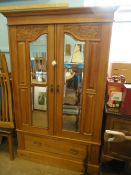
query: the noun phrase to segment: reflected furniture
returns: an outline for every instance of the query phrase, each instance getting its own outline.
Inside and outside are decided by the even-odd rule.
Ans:
[[[12,69],[13,87],[17,133],[18,139],[18,155],[25,158],[62,167],[81,172],[85,166],[85,160],[87,160],[89,172],[94,175],[99,173],[101,138],[102,115],[103,113],[105,88],[109,49],[113,17],[116,7],[104,8],[95,8],[83,8],[41,9],[35,8],[31,10],[22,10],[18,9],[14,11],[4,11],[3,14],[8,18],[10,46]],[[40,59],[44,52],[44,70],[41,69],[42,63]],[[37,85],[35,89],[35,98],[32,94],[32,86],[34,86],[34,80]],[[46,81],[46,87],[40,86]],[[33,100],[37,108],[33,109]],[[37,66],[34,68],[34,62]],[[67,50],[67,44],[69,49]]]

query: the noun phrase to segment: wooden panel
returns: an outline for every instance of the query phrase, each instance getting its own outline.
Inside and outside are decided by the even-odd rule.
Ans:
[[[44,25],[26,25],[22,26],[17,26],[16,30],[17,32],[17,36],[16,34],[17,40],[18,41],[31,41],[36,40],[39,36],[48,32],[48,26],[46,25],[42,26]]]
[[[22,125],[20,114],[20,108],[19,103],[20,105],[19,96],[18,80],[19,79],[18,76],[19,74],[18,69],[19,71],[18,64],[18,59],[17,52],[19,52],[15,49],[14,51],[14,48],[17,48],[16,37],[16,28],[17,27],[13,26],[9,28],[9,33],[10,33],[9,37],[10,47],[11,65],[12,71],[12,82],[13,96],[14,108],[14,113],[16,124],[16,128],[20,128],[19,129],[23,126]]]
[[[19,84],[24,85],[28,84],[27,83],[27,76],[26,71],[27,73],[26,66],[26,46],[25,42],[19,42],[18,45],[18,67],[19,71],[18,75],[19,79]]]
[[[6,12],[9,11],[18,11],[16,10],[21,11],[19,10],[30,11],[36,9],[42,9],[42,8],[46,9],[55,8],[59,8],[68,7],[68,3],[51,3],[47,4],[38,4],[24,5],[14,6],[10,6],[0,7],[0,11]]]
[[[69,33],[76,37],[77,39],[82,40],[100,40],[101,36],[101,25],[99,24],[96,25],[95,23],[95,25],[92,23],[88,24],[65,24],[64,27],[64,32]]]
[[[29,109],[28,105],[30,104],[28,101],[28,94],[27,89],[20,89],[20,107],[22,122],[24,124],[28,124],[29,118],[30,120],[29,113]]]
[[[96,89],[97,84],[98,72],[100,57],[99,52],[100,46],[99,42],[90,42],[89,45],[89,51],[88,49],[89,54],[87,62],[87,68],[86,79],[87,77],[86,88],[89,89]]]
[[[66,158],[62,156],[61,158],[58,154],[56,155],[55,155],[44,152],[44,154],[28,151],[22,150],[18,150],[18,155],[23,158],[25,159],[32,160],[36,162],[38,162],[44,164],[55,166],[60,168],[64,168],[73,170],[74,171],[78,171],[79,173],[84,169],[83,164],[83,162],[75,160],[74,161],[70,159],[66,159]],[[88,165],[88,170],[90,174],[94,175],[98,175],[99,173],[99,165],[95,165],[90,163]]]
[[[60,156],[60,155],[47,152],[37,152],[26,150],[20,150],[19,148],[18,152],[18,156],[21,158],[23,158],[29,160],[34,161],[38,163],[45,164],[43,165],[55,166],[59,168],[61,168],[72,169],[70,170],[81,172],[81,171],[83,168],[83,162],[81,161],[68,159],[63,156]]]
[[[57,16],[59,15],[55,15],[53,16],[48,15],[46,16],[39,16],[39,19],[38,16],[29,16],[28,18],[21,16],[20,16],[18,21],[18,18],[10,17],[9,16],[8,24],[11,25],[16,25],[35,24],[60,24],[71,23],[69,24],[75,23],[88,22],[86,23],[94,22],[98,23],[102,21],[107,22],[112,22],[112,18],[111,20],[109,15],[107,18],[102,16],[102,15],[97,16],[95,19],[91,16],[85,15],[72,15],[72,18],[70,18],[70,15],[65,15],[64,17],[61,15]]]
[[[91,42],[87,42],[86,45],[86,57],[85,61],[84,78],[83,96],[83,104],[82,108],[83,110],[82,115],[82,119],[81,124],[82,122],[82,127],[81,132],[86,135],[93,135],[94,125],[94,121],[96,113],[95,114],[96,102],[97,88],[98,80],[97,82],[98,77],[98,73],[100,57],[99,52],[100,45],[99,42],[95,42],[93,41]]]
[[[17,141],[19,149],[25,149],[25,144],[24,135],[21,131],[20,133],[17,129]]]
[[[108,148],[106,153],[104,154],[109,154],[111,157],[111,155],[116,158],[125,159],[130,159],[131,161],[131,145],[130,141],[126,141],[122,143],[106,143],[108,144]]]
[[[110,41],[111,29],[111,24],[102,24],[102,34],[100,44],[99,53],[100,57],[98,66],[98,70],[95,76],[97,76],[97,87],[96,85],[97,90],[95,91],[97,91],[95,103],[95,110],[94,125],[94,129],[93,133],[92,142],[93,140],[97,141],[101,141],[101,136],[102,120],[103,116],[104,102],[105,93],[106,83],[107,73],[107,69],[109,54]]]
[[[92,164],[98,165],[100,160],[99,161],[100,157],[100,146],[95,145],[91,145],[90,151],[89,162],[90,163],[94,163]]]
[[[55,107],[54,102],[55,104],[54,97],[55,99],[54,93],[55,93],[54,91],[55,87],[54,83],[55,79],[54,81],[55,76],[54,78],[55,69],[52,65],[52,62],[55,58],[54,54],[55,52],[55,48],[54,43],[55,39],[54,32],[54,25],[49,25],[48,28],[48,49],[47,47],[48,54],[47,52],[48,61],[47,59],[48,65],[48,74],[47,72],[48,80],[48,115],[49,129],[48,127],[49,131],[49,134],[53,135],[54,129],[54,105]],[[53,91],[51,91],[51,88],[53,84]]]
[[[127,121],[125,118],[125,120],[119,119],[112,119],[111,122],[111,129],[112,129],[116,130],[121,131],[128,135],[131,135],[131,121]]]
[[[87,94],[86,95],[86,99],[85,103],[86,103],[84,116],[82,117],[84,117],[84,121],[83,132],[84,134],[88,134],[92,135],[93,131],[93,126],[94,126],[93,122],[95,115],[95,95]]]
[[[63,99],[63,95],[64,89],[63,85],[64,85],[63,79],[64,61],[64,29],[63,25],[57,25],[56,28],[57,29],[55,35],[56,39],[55,44],[56,53],[55,57],[56,55],[57,64],[56,75],[57,77],[56,82],[56,86],[60,85],[59,86],[59,90],[60,89],[59,93],[56,92],[56,115],[55,124],[54,122],[55,127],[54,134],[62,135],[62,113]]]
[[[65,141],[52,139],[46,138],[46,139],[38,137],[31,136],[27,135],[25,135],[25,149],[28,150],[34,151],[36,152],[40,152],[44,151],[46,152],[55,153],[69,157],[73,157],[77,159],[83,159],[85,157],[86,153],[87,146],[85,145],[80,145],[78,144]]]

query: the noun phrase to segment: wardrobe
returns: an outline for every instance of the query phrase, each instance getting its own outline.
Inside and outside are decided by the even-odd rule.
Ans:
[[[8,21],[10,48],[12,71],[12,77],[15,117],[16,127],[18,142],[18,147],[17,154],[21,157],[43,163],[79,171],[83,170],[83,165],[88,167],[88,171],[92,174],[98,174],[100,165],[101,135],[102,122],[107,71],[111,32],[115,7],[104,8],[96,7],[89,7],[85,8],[52,8],[46,9],[39,8],[19,9],[3,11],[3,14],[7,17]]]

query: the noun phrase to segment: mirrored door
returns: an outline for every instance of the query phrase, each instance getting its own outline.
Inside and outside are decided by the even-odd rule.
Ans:
[[[32,128],[41,130],[52,134],[53,132],[54,102],[54,67],[52,66],[52,62],[54,59],[54,26],[52,25],[47,26],[49,27],[45,26],[46,32],[40,35],[34,40],[29,42],[30,60],[30,85],[31,111],[31,122]]]
[[[63,106],[62,123],[62,130],[69,131],[79,132],[80,130],[80,125],[81,111],[82,97],[83,79],[84,59],[84,54],[85,42],[83,41],[81,41],[66,33],[64,35],[64,73],[64,78],[63,82],[64,82],[63,102]]]
[[[59,87],[57,93],[57,100],[56,113],[57,123],[56,121],[57,135],[65,137],[81,139],[88,139],[93,137],[94,127],[94,123],[96,115],[95,110],[95,106],[99,104],[97,101],[98,75],[98,71],[100,56],[100,40],[98,40],[99,35],[99,30],[95,30],[99,27],[95,24],[88,24],[82,23],[80,24],[62,24],[58,25],[57,30],[57,57],[58,61],[57,72],[57,87]]]
[[[85,37],[79,35],[76,30],[76,26],[70,25],[59,25],[57,29],[57,34],[60,34],[59,35],[57,43],[57,55],[58,62],[57,71],[57,86],[55,87],[59,87],[59,91],[57,91],[57,98],[56,115],[57,121],[56,126],[57,130],[57,134],[66,137],[81,137],[81,126],[83,106],[83,96],[85,89],[84,83],[85,67],[85,60],[87,48],[87,42],[85,38]]]
[[[42,35],[36,40],[30,43],[30,57],[31,75],[31,88],[32,106],[32,124],[34,127],[47,128],[48,128],[48,69],[48,60],[47,47],[47,43],[48,37],[47,39],[47,34],[43,34],[45,35]]]

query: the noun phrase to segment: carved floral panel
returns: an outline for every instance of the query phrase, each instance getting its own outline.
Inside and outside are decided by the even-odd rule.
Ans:
[[[32,41],[36,39],[41,35],[47,33],[48,29],[48,26],[44,25],[28,25],[24,26],[18,26],[16,29],[16,33],[17,41]]]
[[[69,24],[65,24],[64,27],[64,32],[70,33],[76,37],[77,38],[83,40],[90,40],[97,39],[101,39],[101,25],[99,24],[95,25],[97,24],[71,24],[73,25]]]

